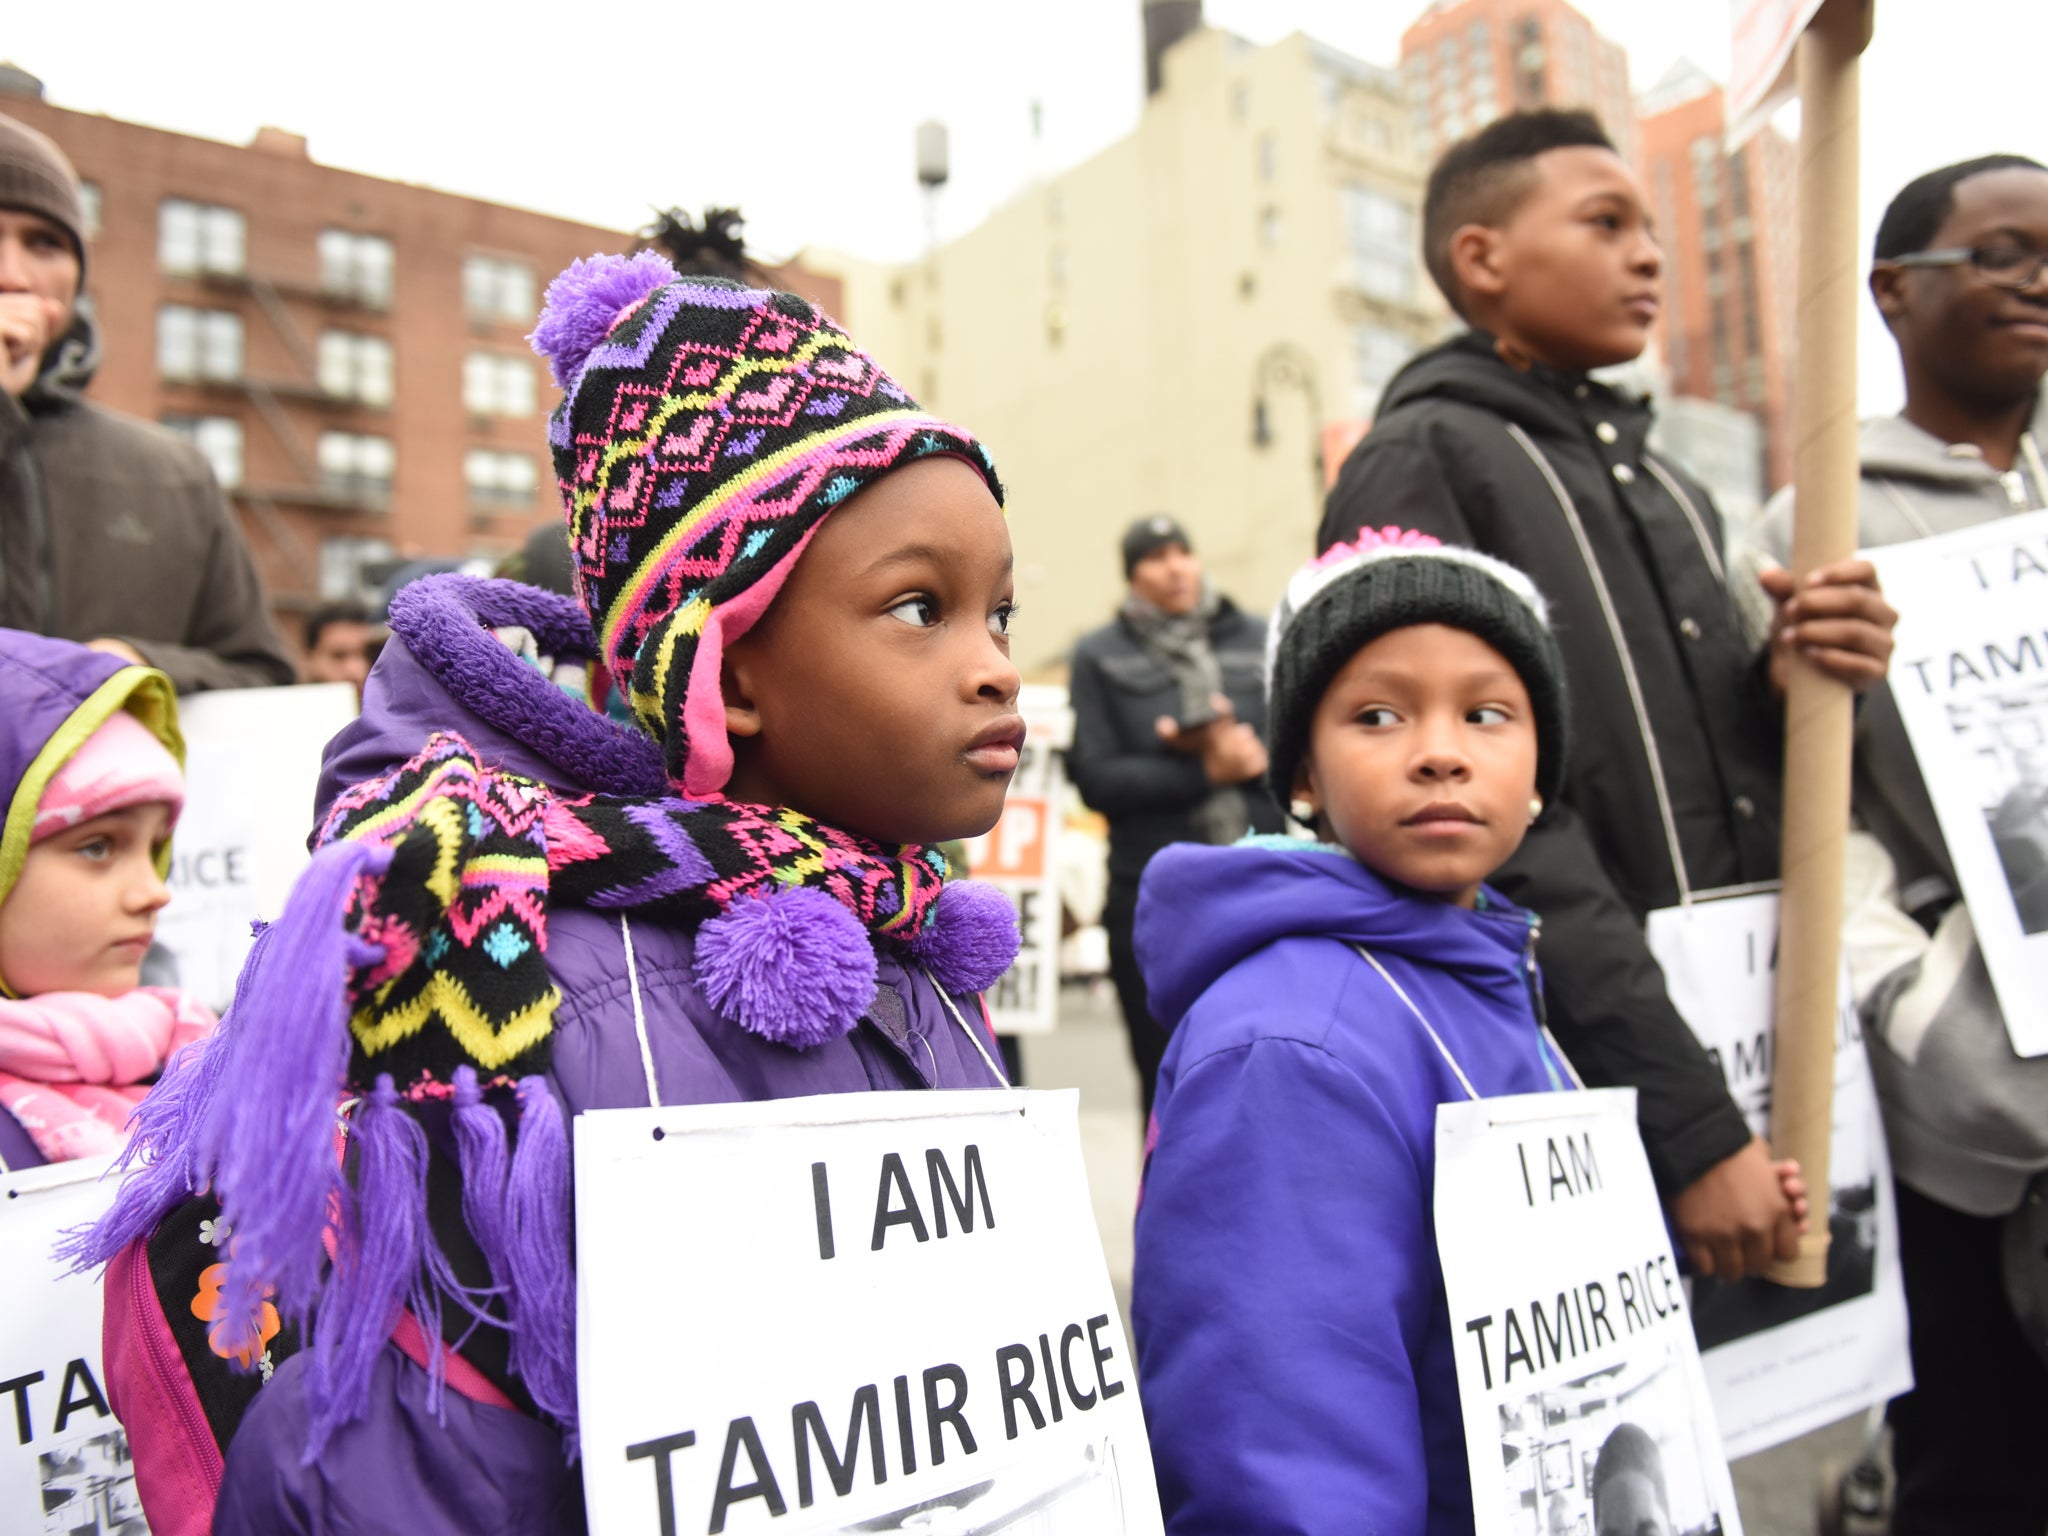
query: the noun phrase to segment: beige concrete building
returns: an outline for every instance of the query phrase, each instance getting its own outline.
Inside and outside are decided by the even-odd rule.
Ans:
[[[1319,455],[1325,429],[1368,418],[1388,377],[1443,326],[1443,311],[1418,261],[1423,170],[1396,76],[1297,35],[1261,48],[1219,30],[1197,30],[1171,47],[1136,132],[1072,170],[1028,189],[974,230],[908,267],[875,267],[809,250],[805,264],[841,277],[847,327],[924,401],[984,436],[1008,485],[1021,608],[1014,653],[1028,672],[1054,667],[1081,631],[1107,621],[1123,593],[1117,538],[1132,516],[1166,510],[1186,524],[1219,585],[1245,607],[1264,611],[1311,548],[1324,488]]]

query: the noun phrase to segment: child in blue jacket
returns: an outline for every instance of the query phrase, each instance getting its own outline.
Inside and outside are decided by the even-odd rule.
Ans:
[[[1314,837],[1253,837],[1231,847],[1173,846],[1156,857],[1141,886],[1135,936],[1155,1015],[1170,1028],[1137,1227],[1133,1312],[1143,1393],[1169,1532],[1471,1532],[1474,1520],[1446,1304],[1432,1221],[1436,1105],[1447,1101],[1561,1089],[1566,1069],[1541,1031],[1535,918],[1485,887],[1561,780],[1567,717],[1560,659],[1541,597],[1523,573],[1485,556],[1391,529],[1335,547],[1293,577],[1268,635],[1272,786]]]

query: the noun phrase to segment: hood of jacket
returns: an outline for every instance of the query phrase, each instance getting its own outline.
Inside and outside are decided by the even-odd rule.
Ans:
[[[394,643],[385,645],[365,686],[361,714],[328,743],[315,793],[314,826],[320,826],[339,791],[409,761],[434,732],[453,732],[468,741],[482,759],[505,771],[545,782],[564,794],[593,793],[648,797],[667,793],[659,746],[643,733],[575,701],[491,633],[495,627],[516,626],[531,632],[540,653],[561,660],[595,661],[597,645],[584,612],[573,599],[512,581],[446,574],[411,582],[393,597],[389,618]]]
[[[177,724],[175,694],[168,678],[157,670],[124,663],[119,658],[70,642],[13,630],[0,630],[0,717],[9,727],[0,734],[0,798],[6,813],[4,833],[0,833],[0,903],[11,893],[29,849],[36,807],[52,776],[107,719],[123,708],[138,716],[183,766],[185,746]]]
[[[1416,355],[1396,373],[1384,392],[1375,420],[1382,421],[1402,406],[1430,400],[1449,400],[1477,407],[1541,435],[1580,435],[1587,429],[1574,399],[1596,401],[1601,415],[1638,440],[1648,432],[1652,414],[1648,402],[1583,374],[1571,373],[1535,363],[1524,370],[1502,362],[1490,334],[1471,330]]]
[[[1859,440],[1860,463],[1865,473],[1898,480],[1911,480],[1970,490],[1997,486],[1998,474],[1973,447],[1948,443],[1898,415],[1868,419],[1861,425]],[[2038,393],[2028,432],[2038,453],[2048,456],[2048,388]],[[2048,497],[2048,487],[2042,487],[2042,494]]]
[[[92,380],[103,357],[101,333],[91,298],[81,293],[76,302],[72,324],[45,356],[37,376],[24,394],[24,404],[33,411],[78,401]]]
[[[1518,997],[1523,990],[1536,923],[1533,915],[1485,887],[1480,908],[1471,910],[1396,886],[1366,867],[1339,846],[1290,837],[1258,837],[1225,848],[1176,843],[1155,856],[1143,878],[1134,936],[1154,1015],[1171,1030],[1206,990],[1245,958],[1283,938],[1321,937],[1448,971],[1481,983],[1509,982]]]

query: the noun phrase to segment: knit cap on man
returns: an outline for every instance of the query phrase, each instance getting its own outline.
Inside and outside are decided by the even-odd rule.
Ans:
[[[1389,527],[1362,530],[1353,542],[1337,544],[1300,568],[1290,580],[1268,631],[1267,674],[1270,782],[1282,805],[1290,800],[1317,706],[1334,677],[1358,651],[1385,633],[1413,625],[1438,624],[1470,632],[1496,650],[1514,667],[1530,696],[1538,743],[1537,789],[1547,801],[1561,790],[1569,727],[1562,657],[1549,625],[1547,604],[1527,575],[1509,564],[1469,549],[1446,546],[1430,535]]]
[[[891,469],[935,454],[959,457],[981,474],[999,505],[1004,495],[987,452],[975,439],[927,413],[810,302],[794,294],[755,290],[713,276],[682,278],[656,253],[598,257],[576,262],[552,282],[533,340],[566,396],[549,421],[549,441],[568,520],[577,594],[597,630],[601,655],[638,719],[663,744],[669,777],[686,795],[711,795],[726,783],[733,766],[719,679],[725,650],[759,620],[826,514]]]
[[[83,207],[77,176],[60,149],[47,136],[9,116],[0,113],[0,207],[25,211],[42,216],[68,234],[83,270],[86,250]]]

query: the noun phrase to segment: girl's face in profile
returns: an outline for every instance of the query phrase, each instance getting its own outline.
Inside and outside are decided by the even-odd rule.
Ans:
[[[160,801],[109,812],[56,833],[31,845],[14,888],[0,906],[0,978],[21,997],[68,990],[118,997],[138,986],[141,965],[169,892],[156,867],[156,856],[169,836],[172,810]]]
[[[883,843],[934,843],[986,833],[998,820],[1024,741],[1024,723],[1015,708],[1021,679],[1008,654],[1013,600],[1012,557],[1006,522],[982,475],[957,459],[933,457],[892,470],[826,517],[762,620],[727,651],[722,682],[735,768],[724,792],[734,800],[787,807]]]

